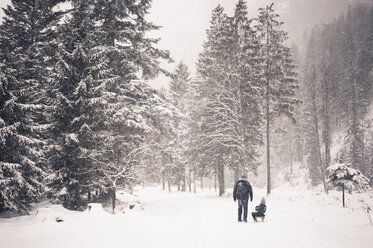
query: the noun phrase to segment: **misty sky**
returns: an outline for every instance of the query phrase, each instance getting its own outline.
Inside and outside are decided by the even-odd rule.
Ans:
[[[159,44],[159,48],[170,50],[173,59],[177,63],[181,60],[188,65],[193,76],[195,69],[195,64],[198,58],[198,54],[202,51],[202,45],[206,37],[206,30],[209,26],[212,11],[219,3],[223,6],[228,15],[232,15],[235,5],[238,0],[154,0],[147,19],[158,25],[163,26],[161,30],[152,33],[151,36],[162,38]],[[304,28],[296,28],[303,25],[307,22],[312,24],[322,20],[322,13],[325,13],[325,4],[333,2],[340,6],[342,2],[355,1],[353,0],[266,0],[246,0],[250,17],[255,17],[258,13],[258,8],[275,1],[275,6],[279,13],[285,15],[286,27],[290,36],[300,36]],[[156,79],[148,82],[157,89],[162,86],[167,86],[170,80],[167,77],[161,76]],[[162,66],[171,71],[175,69],[175,64],[165,64]],[[0,0],[0,7],[4,7],[12,1],[9,0]],[[0,10],[0,19],[4,13]],[[316,6],[316,11],[310,8]]]
[[[171,56],[175,60],[175,64],[164,65],[168,70],[173,71],[176,63],[180,62],[181,60],[189,66],[191,72],[195,73],[195,64],[198,58],[198,54],[202,51],[202,45],[206,38],[206,29],[210,26],[211,12],[220,3],[229,15],[232,15],[237,0],[153,0],[153,5],[150,11],[149,19],[156,24],[162,26],[161,30],[156,32],[155,35],[162,38],[159,44],[160,48],[167,49],[171,52]],[[257,9],[263,4],[271,1],[259,0],[248,0],[249,17],[253,17],[257,15]],[[169,79],[161,75],[151,83],[155,88],[168,85]]]

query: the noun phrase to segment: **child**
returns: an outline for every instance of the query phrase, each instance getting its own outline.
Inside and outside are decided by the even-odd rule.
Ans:
[[[252,212],[252,216],[255,222],[257,222],[256,216],[257,217],[261,217],[262,219],[262,221],[264,221],[265,215],[264,213],[266,212],[266,205],[265,198],[262,198],[260,205],[255,207],[255,210],[258,212]]]

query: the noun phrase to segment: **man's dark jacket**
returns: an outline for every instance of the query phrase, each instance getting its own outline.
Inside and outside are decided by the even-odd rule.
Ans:
[[[236,199],[240,199],[238,195],[237,197],[237,188],[239,183],[242,182],[244,183],[245,189],[246,187],[245,193],[242,200],[248,200],[250,196],[250,200],[252,201],[253,197],[253,193],[252,188],[249,182],[245,179],[240,179],[235,185],[234,189],[233,194],[234,201],[236,201]]]

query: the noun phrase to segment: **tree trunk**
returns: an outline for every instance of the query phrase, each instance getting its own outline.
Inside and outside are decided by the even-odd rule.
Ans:
[[[242,175],[246,175],[247,177],[247,166],[246,155],[246,151],[241,151],[241,168],[240,166],[238,173],[240,178]],[[243,145],[243,146],[246,150],[246,146],[244,141],[243,126],[242,129],[242,137],[241,141]],[[240,126],[242,126],[241,124]]]
[[[171,191],[171,182],[169,178],[168,180],[168,189],[170,193]]]
[[[189,192],[193,191],[192,190],[192,172],[189,168],[188,181]]]
[[[76,208],[80,208],[82,205],[82,201],[80,191],[80,186],[78,185],[76,190],[75,191],[75,206]]]
[[[193,193],[196,193],[196,183],[194,173],[192,173],[192,177],[193,187]]]
[[[300,154],[301,158],[301,166],[303,169],[304,165],[304,143],[302,140],[301,147],[302,147],[301,152],[301,156]]]
[[[267,113],[267,120],[266,131],[267,135],[266,140],[267,144],[266,142],[267,154],[266,152],[267,158],[267,194],[268,196],[271,192],[271,180],[270,155],[270,138],[269,134],[270,130],[269,119],[269,103],[267,103],[266,111]],[[267,99],[267,102],[269,102],[269,99]]]
[[[201,176],[200,182],[200,186],[202,190],[204,189],[203,180],[203,176]]]
[[[322,83],[323,89],[323,95],[322,93],[323,99],[323,104],[324,126],[323,135],[325,150],[324,149],[325,160],[325,164],[324,169],[325,177],[326,179],[326,167],[327,169],[330,165],[331,159],[331,154],[330,150],[331,144],[331,140],[330,119],[330,106],[331,104],[329,98],[330,93],[329,90],[329,82],[327,78],[327,70],[325,70],[323,74],[323,79]]]
[[[184,173],[182,179],[182,192],[185,192],[186,191],[187,183],[187,168],[185,164],[184,165]]]
[[[313,71],[312,90],[311,94],[312,100],[312,106],[313,116],[315,128],[315,137],[317,148],[318,158],[321,171],[323,184],[325,193],[328,194],[328,190],[326,180],[326,176],[324,164],[323,165],[322,159],[319,134],[318,114],[316,98],[316,77],[315,70],[313,67]]]
[[[239,129],[241,151],[240,152],[240,164],[238,168],[237,167],[238,171],[237,173],[239,178],[242,175],[247,175],[247,153],[246,148],[247,150],[245,139],[245,124],[244,103],[244,99],[245,93],[242,91],[244,86],[243,86],[242,80],[240,80],[238,82],[239,88],[238,86],[239,102],[238,106],[239,116],[239,121],[238,125]],[[240,46],[244,44],[243,43],[242,39],[244,36],[244,32],[243,33],[242,31],[238,37],[238,47],[236,47],[237,51],[239,57],[242,56],[242,51],[243,47]],[[235,181],[239,180],[238,179],[235,174]],[[239,174],[242,173],[241,175]]]
[[[345,188],[343,183],[342,185],[342,195],[343,207],[345,207]]]
[[[218,172],[219,188],[219,196],[223,195],[225,191],[224,173],[224,166],[219,160],[218,165]]]
[[[317,146],[319,161],[320,166],[321,170],[323,185],[325,193],[328,194],[328,190],[326,180],[326,176],[325,167],[322,161],[321,149],[320,144],[318,133],[318,130],[317,132]],[[318,129],[318,125],[317,123],[316,125],[317,131]]]
[[[268,196],[271,192],[271,183],[270,152],[270,94],[270,90],[269,67],[269,56],[270,52],[269,41],[269,19],[268,21],[269,16],[268,9],[268,5],[267,7],[267,32],[266,43],[267,47],[266,72],[266,146],[267,152],[266,150],[267,166],[267,194]]]
[[[165,186],[166,182],[165,181],[165,171],[163,171],[162,174],[162,190],[165,190]]]
[[[193,182],[193,193],[196,193],[196,188],[197,188],[195,180]]]
[[[290,138],[289,147],[290,165],[290,174],[293,175],[293,158],[292,145],[292,141]]]
[[[331,162],[331,153],[330,149],[331,145],[329,125],[330,125],[329,120],[328,120],[326,124],[329,127],[326,127],[325,134],[326,137],[324,138],[325,146],[325,169],[329,167]],[[329,117],[326,118],[329,119]]]
[[[112,189],[112,210],[114,214],[114,210],[116,206],[115,207],[116,201],[116,190],[114,186]]]
[[[216,193],[217,190],[217,176],[215,171],[214,176],[214,189]]]
[[[356,85],[355,80],[353,80],[352,85],[352,107],[351,105],[352,111],[351,115],[352,121],[352,127],[353,125],[352,134],[353,138],[352,139],[352,168],[359,168],[358,160],[356,154],[357,156],[358,151],[357,150],[357,134],[356,129],[358,128],[357,113],[357,98],[356,100],[357,95],[358,95],[356,91],[357,89]]]

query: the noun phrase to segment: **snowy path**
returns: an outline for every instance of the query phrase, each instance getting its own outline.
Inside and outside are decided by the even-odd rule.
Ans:
[[[77,213],[71,216],[63,223],[36,220],[34,216],[21,217],[10,219],[0,219],[0,247],[25,247],[29,248],[58,247],[124,247],[216,247],[294,247],[311,248],[372,247],[373,241],[373,226],[368,225],[366,216],[349,210],[330,206],[322,206],[312,205],[296,201],[287,201],[272,197],[268,200],[268,215],[265,223],[253,223],[250,218],[248,223],[237,223],[236,218],[236,205],[231,198],[218,198],[215,193],[169,193],[154,189],[148,189],[138,192],[145,207],[145,211],[115,216],[108,214],[90,215]],[[254,191],[254,202],[249,204],[249,213],[260,200],[261,193]]]

